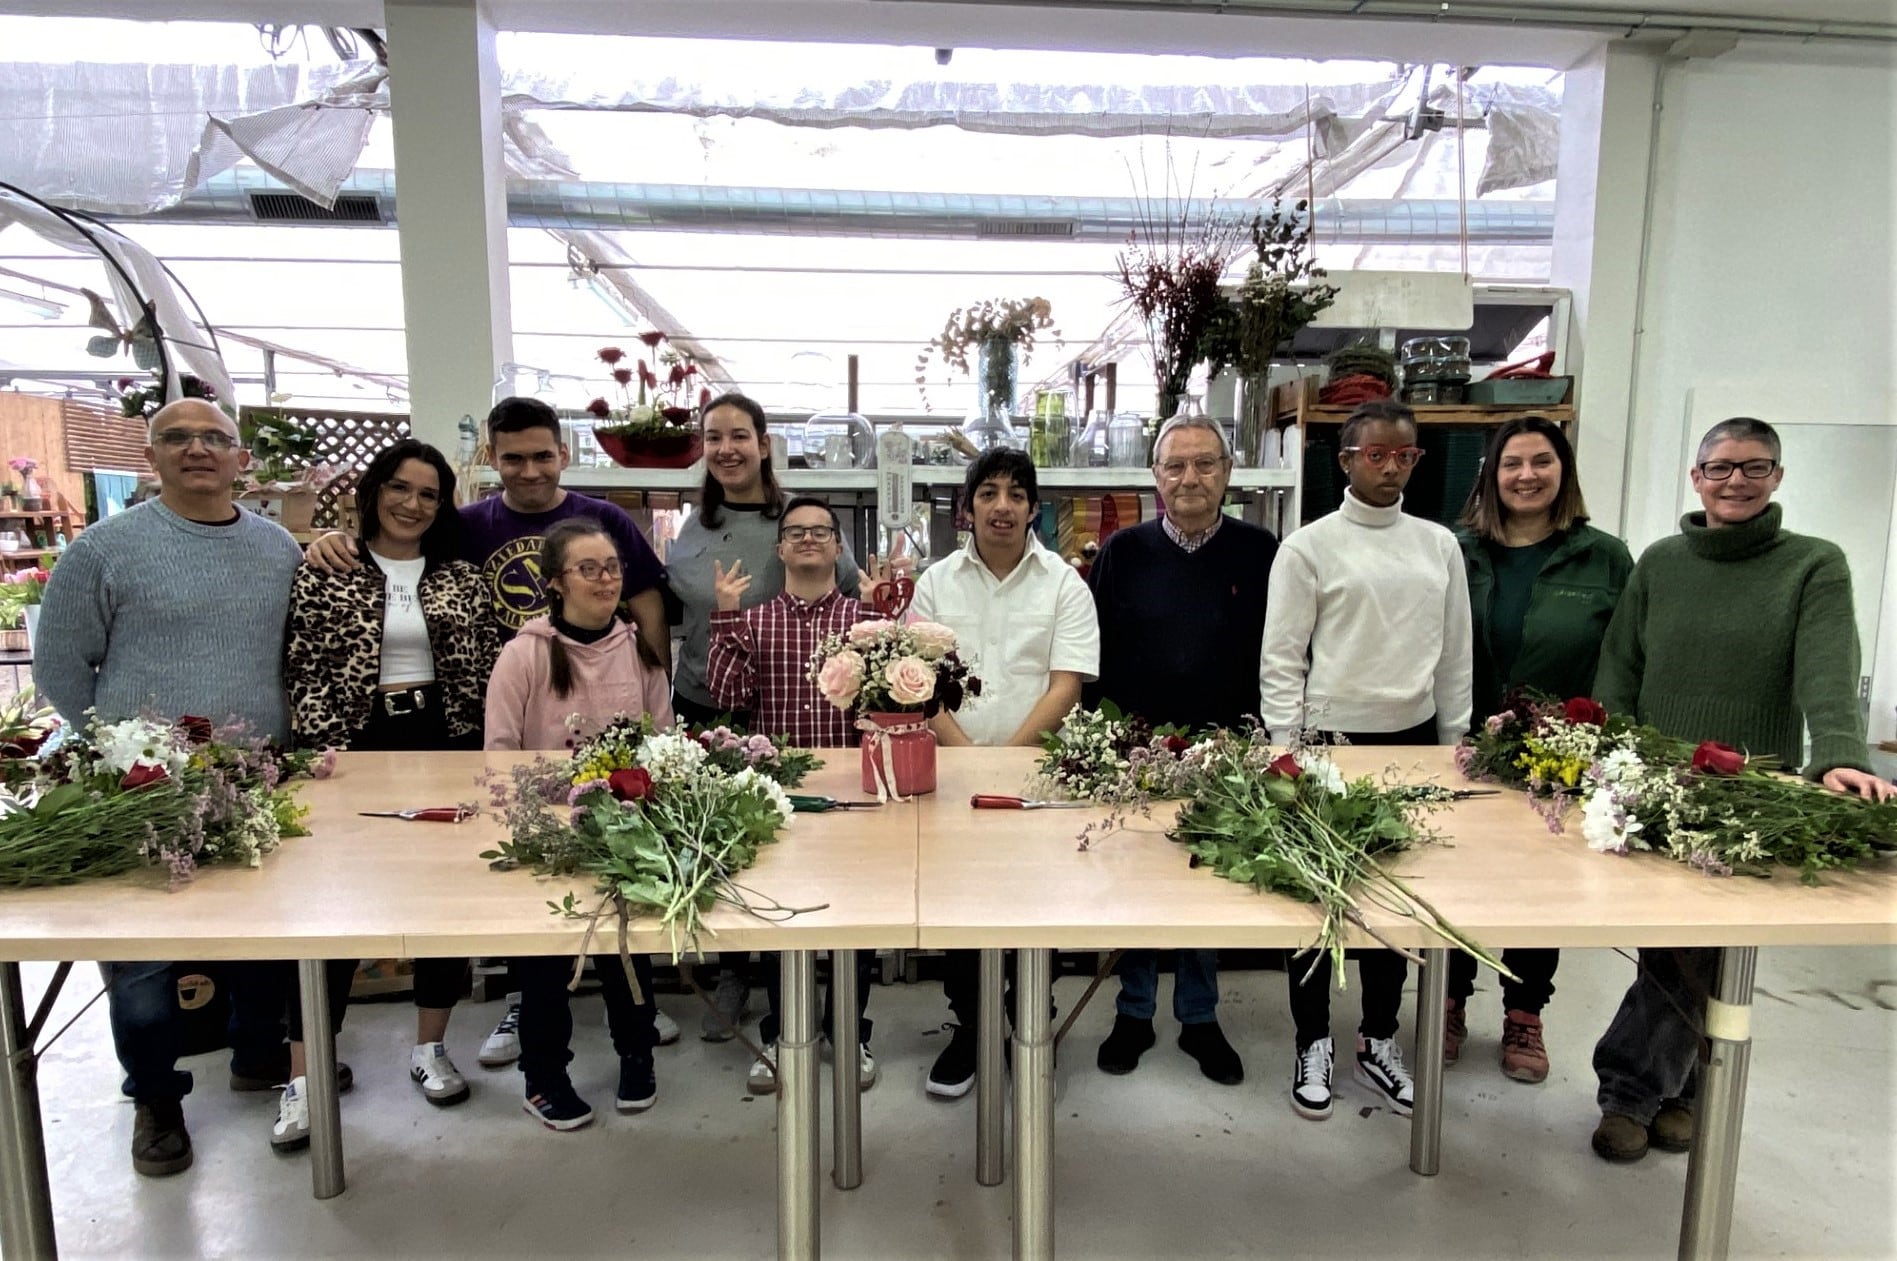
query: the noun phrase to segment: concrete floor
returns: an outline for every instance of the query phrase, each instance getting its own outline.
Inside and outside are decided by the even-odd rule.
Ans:
[[[340,1042],[358,1085],[342,1102],[349,1191],[325,1203],[311,1199],[307,1156],[275,1157],[266,1144],[276,1096],[230,1094],[219,1055],[187,1061],[200,1084],[185,1106],[198,1153],[195,1168],[176,1179],[142,1180],[128,1165],[132,1106],[119,1097],[103,1001],[89,1010],[44,1059],[41,1086],[60,1242],[66,1256],[650,1256],[767,1258],[774,1255],[774,1106],[745,1096],[742,1047],[699,1042],[697,998],[669,995],[660,1001],[687,1029],[682,1043],[659,1051],[660,1104],[640,1118],[611,1113],[614,1066],[595,999],[579,1001],[575,1084],[604,1114],[589,1131],[549,1133],[522,1114],[517,1073],[479,1071],[474,1054],[500,1006],[463,1005],[449,1047],[477,1087],[473,1100],[454,1109],[429,1108],[405,1079],[413,1012],[400,1002],[354,1006]],[[1227,973],[1221,1018],[1249,1068],[1242,1087],[1215,1087],[1174,1047],[1171,1021],[1135,1076],[1111,1079],[1093,1068],[1094,1049],[1111,1022],[1110,985],[1082,1017],[1062,1058],[1057,1130],[1058,1241],[1066,1257],[1381,1256],[1672,1257],[1687,1158],[1656,1153],[1634,1166],[1608,1166],[1587,1151],[1595,1113],[1587,1052],[1633,969],[1611,951],[1569,951],[1546,1020],[1554,1073],[1540,1088],[1508,1082],[1494,1066],[1500,1018],[1492,985],[1476,995],[1464,1061],[1448,1073],[1443,1173],[1424,1180],[1406,1169],[1409,1126],[1346,1085],[1336,1115],[1321,1125],[1298,1119],[1286,1100],[1292,1040],[1281,972]],[[1762,951],[1755,1047],[1733,1237],[1734,1256],[1897,1256],[1892,1087],[1897,1085],[1897,950]],[[993,1257],[1009,1253],[1010,1191],[973,1182],[973,1101],[929,1101],[921,1085],[943,1037],[940,988],[900,984],[871,990],[883,1079],[864,1099],[866,1182],[849,1194],[825,1186],[822,1236],[831,1257]],[[96,971],[80,968],[53,1029],[96,991]],[[1064,979],[1056,991],[1063,1008],[1077,1001],[1083,982]],[[1355,999],[1337,996],[1337,1028],[1349,1029]],[[28,967],[28,990],[36,995],[50,968]]]

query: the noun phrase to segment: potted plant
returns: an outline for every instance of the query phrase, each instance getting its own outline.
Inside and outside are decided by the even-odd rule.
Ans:
[[[39,483],[34,475],[38,466],[37,460],[30,456],[19,456],[10,460],[9,465],[21,478],[21,497],[22,511],[37,512],[45,510],[46,505]]]
[[[861,739],[862,789],[868,794],[905,796],[933,792],[936,781],[936,741],[926,722],[939,711],[956,712],[968,697],[980,695],[981,684],[957,654],[955,633],[946,626],[921,621],[905,625],[889,617],[860,622],[846,633],[825,638],[809,661],[809,675],[826,701],[836,707],[857,713]]]
[[[1033,352],[1037,333],[1050,331],[1058,346],[1060,335],[1051,318],[1051,304],[1046,298],[992,299],[951,311],[940,334],[926,344],[916,361],[916,382],[926,410],[930,408],[925,390],[929,361],[938,355],[945,366],[970,373],[969,351],[975,349],[978,408],[983,436],[994,440],[979,445],[1004,445],[1011,438],[1019,355]]]
[[[51,572],[41,566],[0,575],[0,619],[8,628],[22,622],[26,630],[27,648],[31,648],[35,639],[44,588]]]
[[[602,348],[596,356],[608,368],[619,402],[617,407],[603,396],[594,398],[585,409],[595,418],[594,433],[601,447],[619,466],[637,468],[687,468],[702,455],[702,436],[689,401],[700,372],[694,362],[670,348],[659,350],[666,341],[665,333],[654,330],[640,335],[640,342],[658,361],[657,371],[641,356],[634,366],[627,366],[628,354],[616,345]],[[701,386],[698,392],[699,405],[708,399],[710,392]]]

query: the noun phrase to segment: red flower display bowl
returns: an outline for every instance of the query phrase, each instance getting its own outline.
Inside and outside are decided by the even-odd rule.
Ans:
[[[703,449],[702,434],[693,432],[655,437],[628,437],[597,429],[594,434],[599,445],[617,465],[630,468],[687,469],[701,458]]]

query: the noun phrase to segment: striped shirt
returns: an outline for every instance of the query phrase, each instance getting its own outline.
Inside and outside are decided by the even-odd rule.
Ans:
[[[801,748],[848,747],[859,743],[851,711],[838,709],[825,700],[808,676],[810,658],[825,637],[843,633],[864,617],[862,603],[834,588],[816,601],[806,601],[786,592],[748,610],[712,612],[710,619],[710,639],[705,682],[718,708],[752,713],[752,731],[786,738]]]

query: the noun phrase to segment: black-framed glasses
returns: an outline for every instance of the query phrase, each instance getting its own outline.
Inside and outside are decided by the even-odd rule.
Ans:
[[[1361,454],[1372,467],[1381,468],[1387,461],[1394,460],[1398,468],[1409,469],[1415,466],[1424,453],[1422,448],[1414,446],[1392,448],[1376,444],[1364,446],[1348,446],[1341,448],[1345,454]]]
[[[1710,481],[1721,482],[1729,480],[1735,471],[1743,473],[1747,480],[1760,481],[1770,476],[1778,467],[1778,460],[1764,458],[1742,461],[1711,460],[1700,463],[1698,468],[1703,477]]]
[[[1214,476],[1227,462],[1224,457],[1202,456],[1191,460],[1177,459],[1168,460],[1156,466],[1159,472],[1167,481],[1176,481],[1182,479],[1189,468],[1203,478]]]
[[[829,525],[792,525],[783,527],[779,531],[780,540],[795,543],[807,540],[822,543],[830,542],[837,537],[837,529]]]
[[[185,450],[194,442],[201,442],[209,452],[227,452],[238,446],[238,439],[220,430],[165,429],[153,435],[154,443],[170,449]]]
[[[620,560],[615,559],[606,561],[586,560],[565,568],[562,573],[576,573],[585,581],[595,581],[605,577],[617,578],[622,575],[623,569]]]

